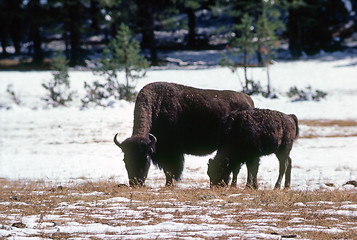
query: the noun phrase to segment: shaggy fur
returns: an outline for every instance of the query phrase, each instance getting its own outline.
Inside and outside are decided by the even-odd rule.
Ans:
[[[143,184],[147,175],[148,168],[144,167],[148,160],[144,155],[150,157],[153,163],[163,170],[166,176],[166,185],[172,185],[172,179],[179,180],[183,170],[184,154],[201,155],[206,155],[216,150],[218,146],[218,141],[221,119],[233,110],[242,110],[254,107],[254,103],[248,95],[232,91],[223,91],[198,89],[177,84],[162,82],[157,82],[146,85],[139,93],[136,100],[134,115],[134,123],[132,136],[126,140],[121,144],[115,140],[117,145],[121,147],[125,155],[124,159],[129,177],[129,182],[133,184]],[[156,137],[155,144],[149,138],[149,132]],[[130,169],[134,169],[138,173],[132,174]],[[139,152],[133,157],[133,151]]]
[[[209,165],[208,174],[213,185],[227,184],[230,173],[233,171],[233,185],[242,163],[246,163],[248,170],[248,175],[247,186],[257,188],[257,175],[260,157],[274,153],[280,162],[279,177],[274,188],[280,188],[282,177],[286,172],[285,181],[285,187],[290,187],[291,163],[291,159],[289,156],[295,138],[297,138],[299,130],[297,117],[293,114],[289,115],[276,111],[264,109],[250,109],[242,111],[234,111],[227,117],[223,120],[224,124],[217,153],[214,159],[209,161]]]

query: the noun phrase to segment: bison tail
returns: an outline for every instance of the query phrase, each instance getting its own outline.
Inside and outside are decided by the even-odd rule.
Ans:
[[[299,127],[298,120],[296,116],[297,115],[291,114],[290,115],[294,121],[295,122],[296,130],[295,139],[298,137],[299,133]]]

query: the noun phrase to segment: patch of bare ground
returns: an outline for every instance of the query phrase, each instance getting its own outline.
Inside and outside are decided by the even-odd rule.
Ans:
[[[33,63],[31,58],[25,58],[23,59],[0,59],[0,70],[15,70],[22,71],[41,70],[50,70],[50,64],[49,64],[52,60],[45,58],[42,64],[37,64]]]
[[[337,120],[317,119],[309,120],[303,119],[298,121],[301,129],[299,138],[308,138],[327,137],[331,138],[342,137],[357,137],[357,120]]]
[[[326,239],[357,239],[357,190],[309,191],[285,191],[263,190],[253,191],[240,188],[236,189],[228,188],[207,189],[195,188],[130,188],[124,185],[119,185],[113,181],[89,182],[73,185],[59,186],[44,182],[24,181],[9,181],[2,179],[0,183],[0,238],[23,237],[37,237],[43,239],[61,239],[76,238],[99,239],[120,239],[125,238],[150,239],[160,236],[159,238],[180,239],[189,237],[207,239],[227,239],[233,237],[244,239],[279,239],[283,238]]]
[[[326,127],[331,126],[350,127],[357,127],[357,120],[334,120],[322,119],[306,120],[302,119],[304,120],[299,120],[299,124],[301,124],[309,126],[322,126]]]

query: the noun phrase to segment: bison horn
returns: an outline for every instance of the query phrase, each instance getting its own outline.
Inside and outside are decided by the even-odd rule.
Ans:
[[[149,133],[149,138],[151,141],[152,145],[154,145],[157,141],[157,139],[153,134]]]
[[[118,132],[114,137],[114,143],[119,147],[121,147],[121,145],[118,141],[117,138]]]

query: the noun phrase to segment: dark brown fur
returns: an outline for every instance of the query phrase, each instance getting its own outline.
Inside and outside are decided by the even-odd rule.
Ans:
[[[136,100],[134,115],[134,123],[132,136],[126,140],[121,144],[117,142],[117,145],[123,149],[125,155],[124,159],[128,172],[130,182],[140,179],[142,185],[147,175],[147,169],[142,169],[143,174],[130,174],[128,169],[141,169],[147,160],[143,156],[144,155],[151,157],[153,163],[164,170],[167,185],[172,184],[172,179],[179,179],[183,170],[184,154],[202,155],[206,155],[216,150],[218,146],[218,141],[221,119],[233,110],[241,110],[254,107],[252,99],[246,94],[230,91],[204,90],[166,82],[157,82],[146,85],[139,93]],[[144,153],[141,157],[131,157],[128,148],[139,150]],[[158,141],[150,147],[149,133],[153,134]]]
[[[275,153],[280,163],[279,173],[279,177],[275,187],[280,189],[281,179],[286,172],[285,183],[285,187],[290,187],[291,159],[289,156],[294,140],[298,135],[298,122],[297,118],[294,114],[289,115],[276,111],[264,109],[251,109],[242,111],[233,111],[224,121],[224,125],[217,153],[214,160],[210,160],[208,173],[214,186],[223,182],[227,185],[229,174],[233,171],[233,184],[239,171],[241,164],[246,163],[248,170],[248,175],[247,186],[257,188],[257,174],[259,163],[259,157]]]

